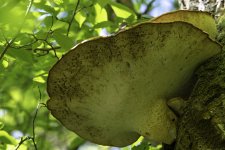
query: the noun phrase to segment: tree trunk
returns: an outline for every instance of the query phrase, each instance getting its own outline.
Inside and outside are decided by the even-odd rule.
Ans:
[[[183,113],[180,117],[178,123],[178,131],[177,140],[173,149],[178,150],[225,150],[225,52],[223,51],[222,53],[209,60],[201,66],[199,68],[196,72],[197,80],[196,84],[187,102],[187,105]],[[181,9],[198,10],[211,12],[217,19],[223,18],[220,13],[224,6],[224,1],[220,0],[180,0],[179,2],[181,5]],[[220,31],[217,40],[224,45],[225,37],[225,27],[219,24],[218,28]],[[220,20],[219,22],[224,22]]]
[[[212,13],[214,15],[220,15],[220,12],[224,9],[225,1],[223,0],[178,0],[180,7],[180,9],[190,10],[205,11]]]

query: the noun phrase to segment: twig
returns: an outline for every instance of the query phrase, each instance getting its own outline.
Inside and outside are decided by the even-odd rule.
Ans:
[[[78,7],[80,2],[80,0],[78,0],[76,4],[75,9],[74,9],[72,17],[69,23],[69,25],[67,31],[67,37],[69,35],[70,29],[73,22],[75,16],[77,12]]]
[[[35,121],[37,117],[38,112],[41,107],[47,107],[45,103],[38,103],[37,107],[36,108],[34,116],[32,122],[32,137],[28,136],[23,139],[23,136],[20,141],[16,147],[15,150],[18,150],[21,145],[28,140],[32,140],[34,147],[35,150],[38,150],[37,145],[35,141],[36,136],[35,131]],[[41,101],[42,97],[42,95],[39,87],[38,86],[39,94],[39,101]]]
[[[42,100],[42,96],[41,91],[39,86],[38,86],[39,98],[40,102]]]
[[[52,43],[50,43],[46,40],[45,42],[51,47],[54,53],[55,57],[59,60],[59,57],[57,56],[56,49],[50,44]]]
[[[4,34],[2,30],[3,29],[0,29],[1,31],[2,36],[7,43],[8,43],[8,40]]]
[[[25,44],[20,46],[16,46],[14,43],[14,46],[10,45],[10,48],[21,49],[21,48],[25,48],[26,49],[25,47],[28,47],[36,43],[37,41],[38,43],[38,39],[35,38],[35,40],[30,42],[30,43]],[[30,47],[30,49],[31,49],[31,48]]]
[[[49,51],[53,51],[56,58],[59,59],[59,57],[57,55],[56,50],[62,48],[59,46],[54,46],[56,47],[52,46],[52,45],[48,40],[49,33],[50,34],[52,33],[51,29],[53,25],[53,21],[52,19],[52,24],[47,35],[44,39],[40,39],[35,36],[35,34],[27,34],[33,37],[34,39],[35,40],[27,44],[19,46],[13,46],[8,44],[10,48],[20,49],[22,48],[26,50],[33,50],[34,52],[39,51],[45,52],[45,54],[44,55],[40,54],[39,55],[39,56],[43,56],[49,53]],[[38,48],[32,49],[30,46],[35,43],[39,41],[42,41],[43,43],[48,45],[49,46],[51,47],[49,49],[47,46],[42,48]]]
[[[23,140],[23,136],[20,140],[20,141],[16,147],[15,150],[18,150],[21,145],[26,141],[31,139],[31,137],[27,137],[29,136],[25,137]]]
[[[35,121],[37,117],[38,112],[41,107],[46,107],[46,104],[42,103],[38,103],[34,116],[32,123],[32,125],[33,133],[31,134],[33,134],[31,139],[32,139],[34,147],[35,147],[35,150],[38,150],[37,147],[35,140],[36,137],[35,132]],[[39,88],[40,100],[41,98],[41,93]]]
[[[26,50],[33,50],[34,52],[39,51],[47,51],[56,50],[62,48],[59,46],[53,47],[53,46],[50,48],[44,47],[46,48],[37,48],[33,49],[29,47],[27,48],[24,47],[28,46],[30,45],[23,45],[21,46],[10,46],[10,48],[21,49],[22,48]]]
[[[45,39],[47,40],[49,36],[52,32],[52,28],[54,23],[54,19],[52,15],[51,17],[51,25]]]
[[[11,44],[13,44],[16,39],[18,36],[24,24],[29,12],[30,12],[31,6],[32,8],[33,2],[35,0],[30,0],[30,2],[26,11],[25,16],[23,19],[23,20],[20,26],[19,27],[19,28],[14,38],[13,38],[8,42],[7,43],[7,44],[3,50],[0,56],[0,60],[1,60],[9,48],[10,48]]]
[[[151,9],[153,4],[155,1],[156,0],[151,0],[147,5],[147,6],[144,12],[142,13],[144,14],[148,14],[148,13]]]
[[[42,103],[38,103],[37,107],[36,108],[36,109],[32,123],[32,128],[33,130],[32,135],[33,133],[32,138],[33,144],[35,148],[35,150],[38,150],[37,147],[35,140],[36,137],[35,132],[35,121],[37,117],[38,112],[41,107],[46,107],[46,104]],[[42,95],[39,87],[38,85],[39,95],[39,101],[41,101],[42,97]]]
[[[77,9],[77,13],[78,12],[84,9],[90,8],[91,7],[95,5],[93,3],[88,6],[85,6],[79,9]]]
[[[39,108],[39,103],[36,109],[35,113],[32,123],[33,134],[32,132],[33,136],[33,139],[32,137],[33,144],[35,148],[35,150],[37,150],[37,146],[35,140],[36,135],[35,134],[35,119],[36,119]]]
[[[53,47],[53,46],[50,48],[36,48],[33,50],[40,51],[49,51],[54,50],[62,48],[59,46]],[[31,50],[31,48],[27,48],[26,50]]]
[[[7,44],[3,50],[0,56],[0,60],[3,58],[8,49],[15,40],[15,38],[14,38],[8,42],[7,43]]]

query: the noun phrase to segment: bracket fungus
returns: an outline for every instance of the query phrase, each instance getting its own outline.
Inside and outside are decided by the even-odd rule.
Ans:
[[[193,11],[185,10],[180,10],[176,11],[164,14],[151,20],[151,22],[158,23],[162,23],[180,21],[187,22],[197,27],[202,30],[208,34],[210,38],[215,39],[215,38],[217,35],[217,29],[215,24],[215,20],[213,18],[210,13],[206,12]]]
[[[221,46],[217,43],[204,31],[202,27],[195,27],[190,20],[186,21],[181,19],[162,21],[157,21],[141,23],[130,28],[115,35],[107,37],[101,37],[86,41],[79,44],[61,58],[53,67],[49,73],[47,89],[50,99],[47,103],[48,108],[54,117],[58,119],[65,127],[87,140],[103,145],[122,147],[134,143],[141,135],[152,141],[161,142],[169,144],[173,142],[176,137],[176,117],[167,105],[167,100],[181,96],[186,89],[195,69],[202,63],[211,57],[220,52]]]

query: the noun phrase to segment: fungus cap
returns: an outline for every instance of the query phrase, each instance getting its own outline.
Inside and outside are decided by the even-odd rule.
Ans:
[[[195,69],[206,60],[216,54],[221,50],[221,46],[215,42],[205,33],[200,29],[186,22],[177,21],[166,23],[153,23],[149,22],[141,23],[131,28],[109,37],[100,37],[80,43],[65,55],[52,68],[49,73],[47,89],[50,99],[47,103],[48,108],[54,117],[58,119],[64,126],[73,131],[85,139],[102,145],[106,145],[122,147],[133,143],[142,135],[150,140],[169,144],[173,142],[176,136],[176,117],[166,104],[167,99],[180,96],[190,80]]]
[[[212,16],[209,12],[198,11],[182,10],[177,10],[179,11],[175,11],[164,14],[151,20],[151,22],[156,23],[162,23],[179,21],[186,22],[191,24],[197,27],[202,30],[208,34],[210,38],[215,39],[216,36],[218,32],[217,31],[216,24],[215,26],[215,21]]]

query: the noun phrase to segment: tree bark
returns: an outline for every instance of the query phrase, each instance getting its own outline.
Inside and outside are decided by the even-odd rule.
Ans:
[[[219,13],[223,10],[224,10],[225,1],[223,0],[178,0],[178,1],[180,5],[180,9],[192,10],[205,11],[212,13],[214,15],[219,15]]]
[[[220,54],[212,58],[205,63],[196,71],[197,81],[195,86],[187,102],[186,108],[184,109],[183,113],[180,117],[178,123],[178,132],[177,139],[175,145],[173,149],[178,150],[225,150],[225,53],[223,50]],[[217,19],[223,18],[221,11],[224,7],[224,1],[220,0],[180,0],[179,2],[181,5],[181,9],[198,10],[211,12]],[[224,31],[225,27],[221,23],[224,22],[220,20],[218,23],[218,30],[220,30],[217,40],[224,45],[225,37]]]
[[[175,148],[177,150],[210,150],[208,149],[217,150],[221,150],[225,149],[225,113],[225,77],[225,52],[211,59],[206,63],[199,68],[197,72],[198,79],[194,89],[188,101],[188,104],[179,120],[178,129],[178,133],[177,142]]]

